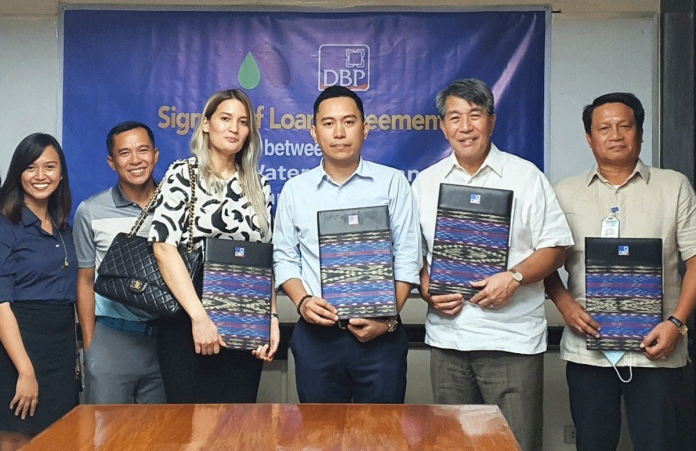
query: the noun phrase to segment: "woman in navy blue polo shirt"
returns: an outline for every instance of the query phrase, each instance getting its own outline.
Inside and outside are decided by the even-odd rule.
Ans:
[[[0,317],[0,430],[37,434],[78,404],[78,393],[75,368],[76,356],[74,305],[76,293],[77,261],[70,227],[67,222],[71,209],[71,196],[64,154],[58,142],[50,135],[37,133],[28,136],[20,142],[13,155],[5,182],[0,191]]]

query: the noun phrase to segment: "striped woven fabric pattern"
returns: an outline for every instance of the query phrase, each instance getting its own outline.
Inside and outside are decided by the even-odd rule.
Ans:
[[[430,269],[430,293],[460,293],[467,299],[472,297],[479,291],[469,286],[471,281],[478,281],[507,269],[507,250],[509,231],[508,219],[502,215],[473,213],[455,209],[438,208],[433,249],[432,265]]]
[[[206,262],[204,267],[202,300],[204,307],[211,319],[218,326],[218,331],[230,348],[245,350],[251,350],[268,343],[270,335],[270,307],[272,284],[272,270],[268,268],[260,268],[249,266],[241,266]]]
[[[587,337],[587,349],[596,350],[608,350],[641,351],[640,344],[645,336],[658,324],[662,321],[662,275],[660,266],[612,266],[614,267],[588,265],[586,269],[586,310],[601,325],[600,338]]]
[[[339,318],[393,316],[397,314],[394,290],[393,268],[390,233],[389,229],[381,231],[319,235],[321,269],[322,297],[337,309]]]

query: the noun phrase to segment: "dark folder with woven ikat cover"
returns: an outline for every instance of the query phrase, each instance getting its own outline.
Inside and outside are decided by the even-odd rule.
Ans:
[[[202,302],[210,318],[216,325],[220,334],[230,348],[244,350],[252,350],[269,342],[272,286],[272,244],[209,238],[206,242],[203,277],[203,287]]]
[[[463,185],[441,184],[439,195],[431,264],[429,293],[434,294],[460,293],[467,300],[474,296],[479,290],[470,286],[470,282],[482,280],[497,273],[506,271],[514,191]]]
[[[318,224],[322,293],[322,297],[337,309],[339,318],[343,319],[363,317],[373,317],[396,316],[397,312],[394,279],[392,248],[388,206],[379,206],[318,212]]]
[[[587,349],[594,350],[633,351],[642,351],[640,344],[646,335],[663,320],[662,311],[663,288],[662,281],[662,240],[658,238],[601,238],[585,237],[586,283],[586,310],[600,325],[600,339],[587,336]]]

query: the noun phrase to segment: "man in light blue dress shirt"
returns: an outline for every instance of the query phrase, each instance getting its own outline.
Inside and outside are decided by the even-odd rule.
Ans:
[[[420,231],[414,200],[408,182],[402,173],[392,168],[366,161],[361,158],[361,149],[369,130],[361,99],[349,89],[337,86],[328,88],[321,93],[314,104],[314,123],[311,129],[312,137],[322,150],[323,159],[319,166],[293,178],[286,183],[280,196],[275,219],[274,244],[274,268],[276,285],[283,290],[297,307],[301,317],[294,330],[290,345],[295,360],[297,388],[301,402],[403,403],[406,384],[406,360],[408,345],[406,334],[396,318],[384,319],[351,319],[345,329],[341,328],[336,309],[321,297],[321,288],[317,215],[318,211],[388,205],[393,246],[395,286],[398,310],[402,308],[412,288],[419,283],[419,272],[421,264]]]

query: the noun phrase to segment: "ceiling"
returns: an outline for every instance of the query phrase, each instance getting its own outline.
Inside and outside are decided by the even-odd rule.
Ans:
[[[63,7],[73,8],[82,6],[91,7],[121,7],[126,8],[155,7],[159,8],[174,7],[180,8],[185,7],[201,8],[212,7],[242,7],[246,9],[320,9],[383,8],[423,8],[423,0],[286,0],[205,0],[201,1],[191,0],[119,0],[115,1],[93,0],[0,0],[0,17],[18,17],[57,16]],[[637,15],[660,13],[660,0],[551,0],[553,11],[562,13],[588,15],[626,14]],[[517,6],[522,5],[533,6],[544,4],[544,1],[516,0],[428,0],[428,7],[443,8],[506,6]]]

